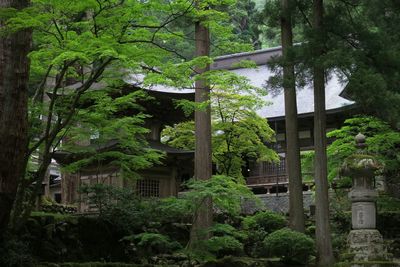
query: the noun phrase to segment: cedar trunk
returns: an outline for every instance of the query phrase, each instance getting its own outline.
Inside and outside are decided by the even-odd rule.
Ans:
[[[300,160],[300,153],[298,137],[298,131],[297,110],[294,65],[293,61],[290,57],[290,51],[293,47],[292,36],[292,29],[290,0],[281,0],[282,13],[281,18],[281,32],[282,52],[284,61],[283,66],[283,84],[284,90],[285,112],[286,140],[286,155],[287,173],[289,180],[289,225],[291,229],[301,232],[304,232],[305,223],[304,223],[303,200],[303,191]]]
[[[27,160],[26,156],[27,152],[27,130],[28,126],[27,117],[27,108],[29,68],[29,62],[27,56],[30,49],[31,37],[31,30],[22,30],[15,33],[0,37],[0,149],[0,235],[4,234],[7,227],[17,188],[19,178],[24,176]],[[29,0],[0,0],[0,8],[12,8],[21,9],[28,6]],[[4,21],[0,21],[0,27],[4,28]]]
[[[202,180],[210,179],[212,174],[212,162],[211,139],[211,116],[210,108],[209,104],[205,110],[195,110],[195,179]],[[195,214],[193,224],[191,231],[190,241],[191,247],[196,246],[196,241],[200,240],[209,239],[209,234],[207,229],[212,226],[212,220],[213,216],[212,209],[212,203],[211,199],[205,199],[199,206]],[[199,22],[196,22],[195,26],[196,46],[196,56],[209,56],[210,42],[209,32],[207,28]],[[195,84],[195,99],[196,103],[200,103],[210,101],[210,89],[207,83],[204,79],[198,79]],[[197,68],[196,71],[199,74],[203,73],[209,70],[209,64],[207,64],[206,68],[202,69]]]
[[[319,41],[315,43],[314,74],[314,134],[315,158],[315,176],[316,198],[316,235],[317,257],[317,266],[326,267],[333,266],[334,262],[331,240],[329,220],[329,198],[328,191],[327,168],[326,139],[326,118],[325,95],[325,84],[324,69],[318,61],[323,53],[323,41],[324,41],[322,29],[323,13],[323,0],[314,0],[314,22],[313,26]]]

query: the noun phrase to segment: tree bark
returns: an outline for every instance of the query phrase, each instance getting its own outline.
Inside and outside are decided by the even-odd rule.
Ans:
[[[195,110],[195,179],[202,180],[210,179],[212,174],[212,162],[211,139],[211,115],[210,106],[209,104],[205,110]],[[208,239],[210,235],[207,230],[212,224],[213,213],[212,212],[212,203],[211,199],[205,199],[198,208],[199,209],[195,212],[193,224],[191,231],[190,241],[191,247],[196,246],[196,241],[201,240]],[[195,27],[196,51],[196,56],[209,56],[210,42],[209,32],[207,28],[199,22],[196,22]],[[196,103],[200,103],[210,101],[210,89],[207,83],[204,79],[198,79],[195,84],[195,99]],[[204,69],[197,68],[196,71],[199,75],[211,69],[208,63]]]
[[[292,34],[291,9],[291,0],[281,0],[282,13],[281,18],[281,36],[283,60],[283,84],[284,90],[285,112],[286,140],[286,155],[287,173],[289,180],[289,225],[291,229],[301,232],[304,232],[305,223],[304,222],[302,181],[300,159],[300,153],[298,137],[297,105],[296,98],[296,90],[294,70],[294,65],[293,61],[290,57],[290,51],[293,47]]]
[[[27,162],[26,154],[28,146],[28,139],[27,130],[28,126],[27,115],[27,110],[29,67],[29,63],[27,55],[30,49],[31,41],[31,30],[22,30],[15,33],[0,37],[0,149],[0,235],[4,234],[7,227],[18,184],[18,180],[24,176]],[[0,8],[12,8],[21,9],[29,5],[29,0],[0,0]],[[0,21],[0,28],[4,27],[4,21]]]
[[[315,176],[316,198],[316,236],[317,258],[317,266],[322,266],[326,267],[333,266],[334,262],[331,240],[329,220],[329,198],[328,191],[327,168],[326,139],[326,118],[325,95],[325,81],[324,68],[317,60],[323,55],[323,50],[324,34],[322,30],[323,14],[323,0],[314,0],[314,17],[313,26],[315,31],[316,41],[313,48],[315,52],[314,63],[314,75],[313,79],[314,83],[314,135],[315,157]]]

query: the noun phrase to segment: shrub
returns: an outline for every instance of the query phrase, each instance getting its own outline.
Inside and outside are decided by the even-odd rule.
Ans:
[[[305,234],[311,237],[315,237],[315,233],[316,229],[315,225],[311,225],[307,227],[306,226],[305,233]]]
[[[282,216],[276,213],[269,211],[263,211],[251,216],[245,217],[242,223],[242,226],[247,235],[247,237],[244,243],[244,249],[247,255],[254,257],[257,257],[263,254],[263,241],[268,234],[274,231],[282,228],[286,226],[286,219]]]
[[[287,228],[285,228],[276,231],[267,236],[264,241],[264,247],[268,255],[269,256],[273,256],[280,257],[284,263],[307,264],[309,256],[314,254],[314,241],[310,238],[304,234],[299,232],[294,231]]]
[[[377,209],[381,212],[400,212],[400,199],[396,198],[386,194],[380,194],[378,199],[377,200]]]
[[[39,261],[94,261],[98,260],[117,261],[122,261],[126,260],[123,244],[119,240],[126,235],[118,231],[118,227],[97,217],[81,216],[74,216],[63,214],[48,214],[41,212],[35,212],[32,217],[28,219],[26,226],[20,236],[22,242],[29,244],[29,248],[33,256]]]
[[[243,244],[233,237],[229,236],[215,236],[206,241],[206,246],[208,251],[215,255],[217,258],[221,258],[228,255],[239,255],[243,254]]]
[[[180,222],[186,223],[191,222],[191,216],[192,216],[190,208],[191,203],[187,199],[183,198],[172,197],[168,197],[160,200],[157,204],[155,211],[158,220],[163,223]]]
[[[243,231],[240,231],[232,226],[228,224],[222,224],[216,223],[211,229],[212,232],[214,236],[230,236],[239,240],[240,241],[242,241],[248,238],[247,233]]]
[[[140,265],[115,262],[84,262],[80,263],[76,262],[67,262],[65,263],[41,263],[36,267],[140,267],[138,266]],[[143,267],[143,264],[139,266]]]
[[[171,241],[169,237],[161,234],[155,233],[140,233],[142,234],[128,236],[123,238],[122,240],[132,242],[136,246],[139,256],[146,257],[166,253],[170,253],[176,250],[181,249],[181,245],[175,241]]]
[[[287,223],[285,217],[274,212],[269,211],[265,211],[263,212],[259,212],[252,216],[249,216],[243,219],[243,228],[248,230],[253,229],[253,230],[257,229],[261,229],[268,233],[270,233],[282,228],[286,226]]]
[[[29,249],[29,245],[25,242],[21,241],[11,238],[6,240],[0,244],[0,266],[34,266],[34,260]]]

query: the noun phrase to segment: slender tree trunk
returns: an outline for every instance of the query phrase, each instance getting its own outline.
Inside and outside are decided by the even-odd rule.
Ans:
[[[211,127],[211,118],[210,107],[209,104],[206,110],[195,110],[195,179],[204,180],[210,179],[212,174]],[[206,199],[199,207],[194,217],[193,225],[191,230],[190,243],[192,247],[196,245],[196,241],[200,240],[209,239],[209,234],[207,229],[212,226],[212,220],[213,216],[212,209],[212,199]],[[196,56],[209,56],[210,42],[209,32],[207,28],[199,22],[196,22],[195,28],[196,50]],[[196,103],[210,101],[210,89],[205,80],[200,79],[195,82],[195,99]],[[201,74],[209,70],[209,64],[203,69],[196,69],[197,73]]]
[[[10,231],[15,234],[19,232],[28,220],[31,213],[36,207],[35,204],[41,194],[43,182],[48,172],[48,169],[51,163],[52,156],[49,152],[45,152],[44,156],[40,158],[42,161],[39,166],[38,170],[35,172],[34,177],[35,184],[32,185],[32,180],[26,184],[19,184],[19,187],[17,193],[18,194],[14,204],[13,211],[10,222]],[[27,191],[29,186],[32,186],[31,188],[32,192],[28,193],[19,191]]]
[[[29,72],[29,62],[27,56],[30,49],[31,37],[31,30],[23,30],[19,32],[0,37],[0,235],[2,235],[7,227],[18,184],[18,179],[24,176],[27,160],[26,156],[28,139],[27,132],[28,125],[27,118],[27,95]],[[12,8],[21,9],[28,6],[29,0],[0,0],[0,8]],[[0,27],[4,27],[4,21],[0,21]]]
[[[301,232],[304,232],[305,223],[304,223],[302,179],[301,175],[300,154],[298,135],[297,108],[294,68],[293,60],[290,57],[290,51],[293,47],[292,38],[291,7],[291,0],[281,0],[282,13],[281,20],[281,32],[282,52],[284,61],[283,72],[283,80],[285,107],[286,142],[286,154],[287,174],[289,178],[289,225],[291,229]]]
[[[314,17],[313,26],[316,33],[316,39],[320,40],[315,43],[313,48],[315,52],[314,65],[314,135],[315,157],[315,176],[316,198],[316,235],[317,257],[317,265],[323,267],[333,266],[334,260],[332,249],[329,221],[329,200],[328,191],[327,168],[326,139],[326,118],[325,95],[325,86],[324,69],[320,64],[316,62],[323,53],[323,43],[324,41],[322,29],[323,13],[323,0],[314,0]]]

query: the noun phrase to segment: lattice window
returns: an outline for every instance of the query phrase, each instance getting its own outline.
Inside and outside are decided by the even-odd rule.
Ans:
[[[160,195],[160,183],[158,180],[144,179],[142,180],[138,180],[137,183],[137,187],[136,187],[138,195],[142,196],[143,197],[159,197]]]
[[[270,163],[264,162],[263,165],[263,175],[285,175],[286,173],[285,159],[283,158],[281,158],[279,163]]]

